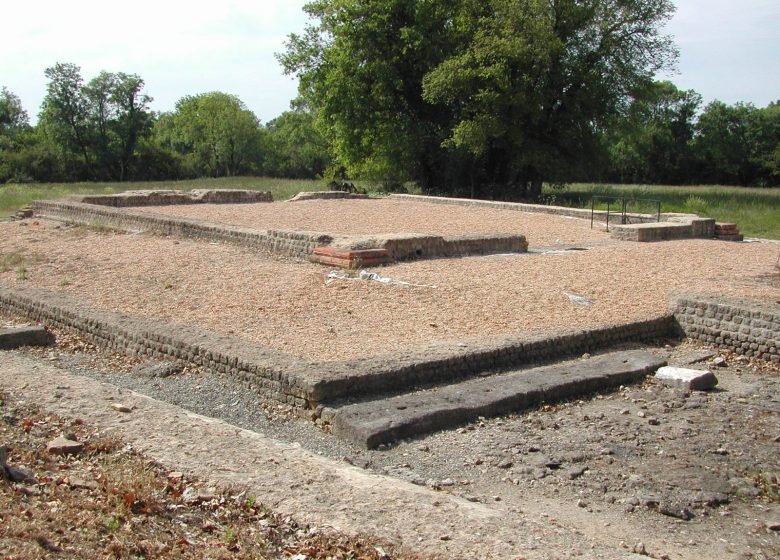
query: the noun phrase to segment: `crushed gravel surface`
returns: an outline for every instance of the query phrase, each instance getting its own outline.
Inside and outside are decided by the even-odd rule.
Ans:
[[[514,211],[383,199],[359,200],[316,200],[254,204],[184,205],[134,208],[134,210],[172,217],[190,218],[259,229],[282,229],[303,230],[342,235],[360,235],[394,233],[400,232],[447,236],[452,235],[517,234],[524,235],[532,248],[572,243],[596,242],[610,239],[602,224],[591,229],[589,221],[557,216]]]
[[[775,265],[779,246],[774,243],[734,243],[694,240],[646,244],[621,242],[575,252],[443,259],[403,263],[376,269],[378,273],[413,285],[387,284],[372,281],[328,279],[328,267],[274,258],[241,247],[139,234],[116,234],[29,220],[0,225],[0,254],[23,254],[24,264],[0,270],[0,284],[13,288],[36,287],[65,292],[98,308],[190,324],[243,337],[249,341],[319,361],[371,355],[426,342],[604,326],[649,318],[667,312],[670,296],[676,291],[713,293],[780,301],[780,285]]]

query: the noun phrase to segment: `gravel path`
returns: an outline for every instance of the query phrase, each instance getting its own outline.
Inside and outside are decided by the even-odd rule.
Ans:
[[[438,235],[495,234],[520,234],[525,236],[532,248],[574,243],[600,242],[609,239],[609,235],[598,224],[592,230],[588,221],[556,216],[505,210],[382,199],[352,200],[315,200],[258,204],[182,205],[134,208],[139,211],[168,216],[197,219],[260,229],[283,229],[304,230],[343,235],[361,235],[395,233],[399,232]]]
[[[670,295],[678,289],[780,301],[780,287],[774,267],[778,244],[750,243],[742,244],[695,240],[651,244],[619,243],[563,254],[479,257],[411,262],[376,269],[382,275],[407,282],[413,286],[354,280],[328,280],[329,269],[317,265],[270,258],[244,248],[154,236],[104,233],[41,222],[28,221],[0,225],[0,253],[20,253],[25,263],[0,272],[0,284],[15,288],[30,286],[66,292],[99,308],[199,325],[219,332],[232,333],[257,343],[316,360],[335,360],[396,350],[404,346],[436,341],[601,326],[649,318],[666,312]],[[577,303],[569,296],[581,296],[593,302],[590,306]]]

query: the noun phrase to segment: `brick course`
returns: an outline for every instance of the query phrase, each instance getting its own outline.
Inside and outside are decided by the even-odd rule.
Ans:
[[[691,294],[680,295],[673,305],[674,314],[682,329],[688,337],[707,343],[721,349],[728,350],[751,357],[780,362],[780,305],[769,301],[760,302],[748,300]]]

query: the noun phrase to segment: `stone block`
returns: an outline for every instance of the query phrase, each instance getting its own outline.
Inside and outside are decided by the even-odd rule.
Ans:
[[[655,379],[664,384],[669,386],[678,387],[687,390],[708,390],[713,388],[717,385],[718,381],[714,374],[708,370],[699,370],[684,368],[666,366],[659,368],[655,375]]]
[[[0,350],[8,350],[26,346],[47,346],[53,342],[53,335],[42,326],[34,326],[32,327],[25,327],[0,329]]]

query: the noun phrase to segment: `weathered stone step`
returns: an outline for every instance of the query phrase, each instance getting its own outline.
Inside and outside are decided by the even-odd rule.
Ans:
[[[332,419],[334,434],[368,448],[374,448],[381,444],[454,426],[484,416],[494,416],[524,409],[538,404],[567,398],[639,380],[667,363],[649,352],[639,350],[609,353],[582,360],[569,361],[553,365],[516,371],[380,400],[348,405],[338,409]]]

